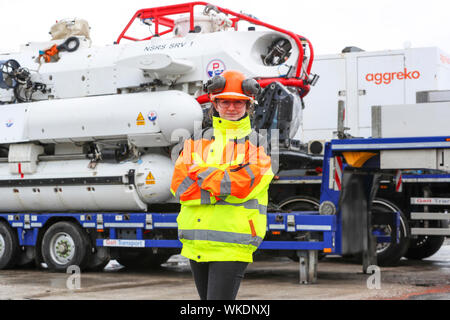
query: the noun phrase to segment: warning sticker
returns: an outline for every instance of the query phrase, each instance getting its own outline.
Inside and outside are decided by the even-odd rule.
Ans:
[[[155,179],[151,172],[150,171],[146,178],[146,183],[147,185],[151,185],[156,183]]]
[[[142,114],[143,113],[139,113],[139,114],[136,120],[136,125],[145,125],[145,119]]]

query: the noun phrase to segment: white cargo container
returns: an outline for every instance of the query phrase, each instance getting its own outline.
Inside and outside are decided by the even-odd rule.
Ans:
[[[316,85],[304,99],[306,107],[303,111],[303,124],[295,137],[303,142],[314,140],[330,140],[337,127],[337,108],[339,100],[343,100],[345,104],[345,127],[349,128],[348,133],[356,137],[371,137],[371,109],[373,105],[416,104],[416,92],[434,90],[450,90],[450,55],[435,47],[427,48],[413,48],[372,52],[353,52],[331,55],[317,56],[313,64],[312,72],[321,76]]]

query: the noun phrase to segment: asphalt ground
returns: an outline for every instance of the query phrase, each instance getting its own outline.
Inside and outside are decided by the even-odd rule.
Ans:
[[[237,297],[238,300],[349,300],[450,300],[450,242],[448,239],[444,246],[433,256],[421,261],[401,260],[397,267],[381,267],[377,279],[372,275],[363,273],[361,265],[352,261],[337,257],[328,257],[319,261],[316,284],[303,285],[299,284],[299,264],[287,258],[260,258],[248,267]],[[180,256],[172,256],[159,270],[130,270],[120,265],[113,259],[102,272],[84,272],[80,274],[52,273],[44,269],[0,270],[0,300],[199,300],[187,260]]]

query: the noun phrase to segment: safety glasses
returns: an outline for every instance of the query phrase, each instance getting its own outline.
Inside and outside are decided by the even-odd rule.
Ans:
[[[220,107],[224,108],[228,108],[232,106],[233,104],[234,108],[239,109],[244,108],[246,105],[246,100],[222,100],[218,99],[217,102],[219,106]]]

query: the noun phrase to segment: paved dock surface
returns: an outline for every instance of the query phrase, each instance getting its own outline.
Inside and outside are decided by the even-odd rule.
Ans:
[[[275,258],[259,259],[248,267],[237,298],[241,300],[369,300],[393,299],[414,300],[450,300],[450,243],[447,239],[446,243],[435,255],[422,261],[402,260],[398,267],[382,267],[378,284],[369,274],[363,274],[361,265],[351,261],[335,257],[326,258],[319,261],[317,283],[309,285],[299,285],[299,264],[287,258]],[[123,267],[114,260],[101,272],[91,272],[81,273],[78,279],[64,273],[52,273],[45,270],[29,269],[0,271],[0,299],[5,300],[11,299],[74,300],[119,300],[199,300],[188,262],[180,256],[173,256],[158,270],[133,271]]]

